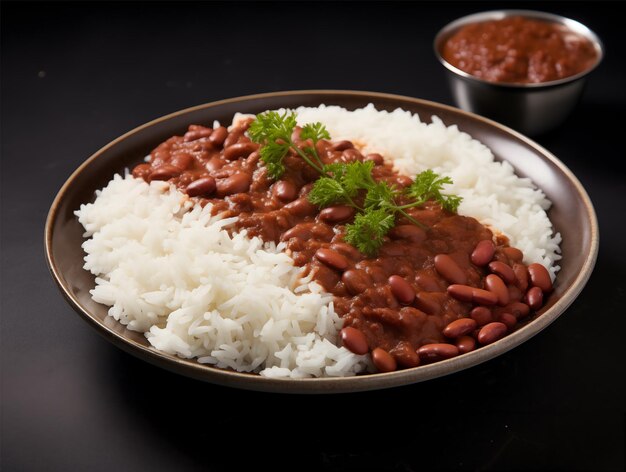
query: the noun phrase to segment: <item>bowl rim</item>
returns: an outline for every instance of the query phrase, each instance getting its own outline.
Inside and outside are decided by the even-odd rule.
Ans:
[[[581,292],[591,275],[597,257],[599,245],[599,232],[596,214],[592,203],[584,187],[567,166],[546,149],[522,134],[490,119],[441,103],[406,96],[377,92],[317,89],[274,92],[249,95],[215,101],[183,109],[152,120],[125,133],[99,149],[83,162],[67,179],[55,197],[47,216],[44,231],[44,245],[46,261],[52,276],[63,295],[75,311],[109,341],[127,352],[148,362],[176,373],[212,383],[251,390],[287,393],[344,393],[396,387],[421,382],[461,371],[492,359],[523,343],[544,329],[563,313]],[[73,183],[87,167],[107,150],[134,135],[157,124],[192,112],[228,104],[281,97],[295,97],[300,96],[320,95],[357,98],[365,101],[376,99],[407,102],[461,115],[503,131],[530,147],[549,161],[570,180],[582,200],[590,226],[590,250],[567,292],[540,316],[511,334],[491,344],[460,356],[435,363],[387,373],[380,373],[358,376],[293,379],[269,378],[254,374],[226,370],[167,354],[128,338],[107,326],[81,304],[64,282],[53,251],[54,226],[60,212],[60,206]]]
[[[467,15],[453,20],[440,29],[433,40],[433,47],[436,58],[446,69],[458,76],[470,81],[494,87],[523,90],[544,89],[564,85],[576,81],[585,77],[598,67],[604,58],[605,50],[603,43],[596,33],[579,21],[557,14],[535,10],[523,9],[501,9],[480,12]],[[489,81],[473,75],[456,67],[444,59],[441,53],[442,47],[446,40],[460,28],[466,25],[491,20],[499,20],[513,16],[520,16],[560,24],[591,41],[597,53],[597,59],[592,66],[576,74],[556,80],[534,83],[508,82],[501,82]]]

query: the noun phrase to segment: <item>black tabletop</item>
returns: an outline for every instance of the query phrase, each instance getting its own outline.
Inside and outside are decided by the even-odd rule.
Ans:
[[[580,104],[564,126],[536,140],[562,160],[580,179],[593,201],[599,219],[601,247],[594,273],[582,294],[563,316],[536,337],[499,358],[454,375],[401,388],[366,393],[325,396],[294,396],[243,391],[198,382],[148,365],[110,345],[74,313],[57,290],[43,259],[44,218],[56,193],[73,170],[102,145],[146,121],[183,108],[224,98],[269,91],[304,89],[346,89],[388,92],[453,104],[441,68],[432,54],[432,38],[443,24],[465,14],[501,7],[502,3],[103,3],[2,3],[2,157],[1,356],[2,364],[1,469],[9,471],[51,470],[55,471],[220,470],[257,466],[261,469],[373,470],[624,470],[625,414],[624,345],[626,341],[626,287],[624,133],[626,99],[623,24],[615,3],[514,3],[506,7],[538,8],[580,20],[598,33],[606,45],[606,59],[590,78]]]

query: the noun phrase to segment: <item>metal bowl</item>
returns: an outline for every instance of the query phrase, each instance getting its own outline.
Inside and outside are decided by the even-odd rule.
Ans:
[[[579,22],[559,15],[529,10],[496,10],[469,15],[453,21],[440,30],[434,41],[434,50],[439,61],[444,65],[453,96],[458,106],[465,110],[488,117],[505,124],[525,134],[534,136],[548,131],[560,125],[574,109],[583,91],[586,77],[602,60],[604,51],[602,43],[595,33]],[[442,56],[441,51],[446,41],[462,27],[468,24],[492,20],[499,20],[512,16],[519,16],[544,21],[558,23],[590,40],[596,49],[597,59],[593,66],[575,75],[557,80],[539,83],[508,83],[492,82],[479,78],[459,69],[446,61]]]

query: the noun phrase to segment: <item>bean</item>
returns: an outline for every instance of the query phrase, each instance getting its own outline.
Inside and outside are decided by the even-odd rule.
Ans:
[[[517,323],[517,319],[514,315],[505,312],[500,315],[499,314],[498,321],[504,323],[510,331],[514,328]]]
[[[441,311],[441,301],[437,297],[445,294],[441,293],[416,292],[414,303],[416,307],[430,315],[438,315]]]
[[[343,140],[339,141],[332,144],[329,149],[333,151],[344,151],[347,149],[353,148],[354,147],[352,141]]]
[[[520,263],[523,259],[523,252],[517,248],[508,246],[501,249],[504,253],[509,259],[511,261],[516,263]]]
[[[444,343],[435,343],[433,344],[426,344],[420,347],[417,351],[421,361],[425,363],[431,363],[451,358],[456,356],[460,353],[458,347],[452,344]]]
[[[206,162],[205,167],[209,172],[214,172],[220,169],[225,165],[225,161],[216,156],[214,156],[207,161],[209,162]]]
[[[317,223],[312,225],[312,235],[317,239],[326,242],[330,242],[335,234],[332,227],[324,223]]]
[[[492,322],[482,327],[479,332],[477,336],[478,342],[484,345],[490,344],[504,337],[507,332],[507,327],[504,323],[500,322]]]
[[[361,161],[363,158],[361,152],[354,148],[349,148],[351,149],[347,149],[342,152],[342,160],[345,162],[350,162]]]
[[[191,165],[193,161],[193,157],[186,153],[180,153],[173,156],[171,160],[171,164],[181,169],[187,169]]]
[[[214,193],[216,189],[216,182],[214,178],[209,176],[202,178],[198,179],[192,182],[187,186],[185,190],[187,194],[192,197],[196,196],[205,195],[210,195]]]
[[[332,244],[331,243],[330,248],[342,254],[350,259],[360,259],[362,256],[358,249],[351,245],[346,243],[340,242],[336,242]],[[328,228],[328,225],[320,224]]]
[[[280,200],[285,201],[291,201],[295,199],[297,195],[297,187],[293,182],[285,180],[280,180],[274,184],[272,191],[274,196]]]
[[[530,289],[526,294],[524,299],[530,308],[534,310],[538,310],[542,306],[543,302],[543,290],[539,287],[535,286]]]
[[[481,240],[476,246],[470,257],[472,263],[478,266],[484,266],[491,262],[493,258],[495,251],[495,244],[490,240]]]
[[[466,302],[471,302],[473,299],[473,292],[474,288],[466,285],[458,284],[453,284],[447,287],[447,291],[449,295],[458,300]]]
[[[344,347],[356,354],[361,355],[366,354],[369,350],[367,339],[362,331],[353,327],[348,326],[343,328],[340,332],[340,336]]]
[[[141,163],[143,164],[139,164],[133,168],[132,173],[133,177],[138,178],[142,178],[147,179],[152,170],[151,164],[147,163]]]
[[[522,292],[526,292],[528,288],[529,282],[529,276],[527,268],[524,264],[516,263],[513,266],[513,271],[516,277],[517,281],[517,285]]]
[[[244,134],[244,130],[240,128],[236,128],[231,131],[230,131],[228,135],[225,139],[223,143],[224,148],[231,147],[229,146],[233,145],[238,142],[240,137]]]
[[[239,172],[225,178],[217,180],[216,183],[217,193],[218,197],[223,197],[229,195],[240,193],[247,192],[251,183],[251,178],[250,174],[243,172]]]
[[[412,303],[415,297],[415,292],[411,285],[407,281],[401,277],[397,275],[391,275],[388,280],[391,290],[393,294],[399,302],[404,304],[408,304]]]
[[[284,206],[285,209],[291,214],[295,216],[303,217],[308,216],[312,216],[316,214],[318,210],[314,204],[310,203],[307,197],[301,197]]]
[[[355,212],[355,208],[345,205],[338,205],[334,206],[328,207],[320,211],[319,218],[323,221],[329,224],[336,224],[348,221],[354,216]]]
[[[382,165],[384,161],[384,160],[383,156],[378,153],[369,153],[371,154],[367,154],[364,158],[364,161],[372,161],[377,165]]]
[[[303,240],[307,240],[311,238],[312,234],[312,223],[302,223],[294,226],[288,230],[281,236],[281,240],[286,241],[292,238],[297,238]]]
[[[533,263],[528,266],[528,272],[532,285],[538,287],[545,293],[552,291],[552,283],[550,275],[547,269],[541,264],[537,263]]]
[[[424,273],[419,273],[416,277],[416,281],[419,286],[424,290],[430,292],[438,292],[444,289],[440,286],[440,282],[432,276],[428,274]]]
[[[406,368],[410,368],[419,366],[420,362],[420,358],[415,349],[412,348],[410,344],[404,342],[400,342],[395,348],[391,350],[390,354],[396,359],[397,363],[401,365]]]
[[[368,274],[364,271],[356,269],[351,269],[344,272],[341,279],[348,292],[353,295],[357,295],[363,292],[372,286],[372,281]]]
[[[213,133],[209,137],[209,141],[217,147],[223,146],[224,141],[228,135],[228,132],[226,128],[222,126],[214,129]]]
[[[479,306],[472,309],[470,313],[470,317],[476,321],[478,326],[482,326],[487,324],[493,321],[493,315],[490,309],[482,306]]]
[[[406,225],[399,225],[394,227],[388,234],[393,239],[405,239],[417,244],[421,243],[425,240],[427,236],[425,230],[417,226],[412,224]]]
[[[321,248],[316,251],[315,257],[319,260],[328,266],[336,269],[342,271],[348,268],[348,260],[344,256],[337,252],[327,248]]]
[[[483,305],[492,305],[496,304],[498,300],[497,296],[493,292],[486,290],[476,288],[472,288],[472,301],[478,304]]]
[[[175,166],[168,164],[162,164],[152,171],[149,177],[149,181],[158,180],[164,181],[170,179],[179,175],[182,171],[181,169]]]
[[[444,336],[451,338],[457,338],[468,334],[474,331],[477,327],[477,323],[474,319],[470,318],[460,318],[448,324],[443,331]]]
[[[467,284],[467,277],[464,271],[459,266],[453,258],[446,254],[438,254],[434,259],[435,268],[442,277],[452,284]]]
[[[500,261],[494,261],[488,264],[490,271],[500,276],[507,284],[511,284],[515,283],[516,279],[515,273],[514,273],[512,268],[506,264]]]
[[[184,135],[184,141],[187,142],[194,141],[199,139],[208,137],[212,134],[213,130],[210,128],[203,128],[201,129],[196,129],[188,131]]]
[[[520,302],[512,302],[507,305],[503,308],[507,312],[512,314],[518,318],[524,318],[530,314],[530,308],[527,304]]]
[[[507,287],[499,276],[494,274],[488,274],[485,279],[485,286],[488,290],[496,295],[497,299],[497,304],[503,306],[509,303],[510,300],[508,288]]]
[[[378,347],[373,350],[371,354],[372,360],[376,368],[381,372],[391,372],[397,370],[397,363],[394,357],[390,355],[387,351],[379,347]]]
[[[225,159],[230,160],[235,160],[241,158],[245,158],[257,149],[257,145],[253,143],[237,143],[225,148],[223,154]]]
[[[412,184],[413,180],[409,177],[404,175],[399,175],[396,177],[396,181],[399,187],[406,187]]]
[[[474,350],[476,346],[476,341],[473,337],[469,336],[462,336],[457,338],[455,344],[459,351],[459,354],[464,354]]]

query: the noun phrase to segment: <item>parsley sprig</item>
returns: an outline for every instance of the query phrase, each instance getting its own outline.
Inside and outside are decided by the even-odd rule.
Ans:
[[[310,140],[313,146],[298,147],[291,138],[296,125],[296,113],[270,111],[258,115],[247,131],[251,140],[262,145],[260,152],[262,160],[266,165],[270,178],[279,179],[285,171],[284,158],[291,148],[320,175],[308,196],[310,202],[320,207],[339,204],[349,205],[358,210],[353,223],[346,225],[345,241],[353,245],[366,255],[371,256],[375,255],[384,243],[384,236],[396,225],[396,218],[399,214],[418,226],[425,226],[405,211],[410,208],[422,205],[429,200],[436,200],[445,209],[454,213],[463,199],[455,195],[446,195],[441,193],[444,185],[453,183],[449,177],[441,177],[430,169],[417,175],[413,183],[402,190],[383,181],[375,181],[372,174],[374,165],[373,161],[324,164],[317,153],[316,144],[320,139],[330,139],[329,133],[321,123],[312,123],[303,126],[300,136],[302,140]],[[401,198],[410,203],[396,204]]]

